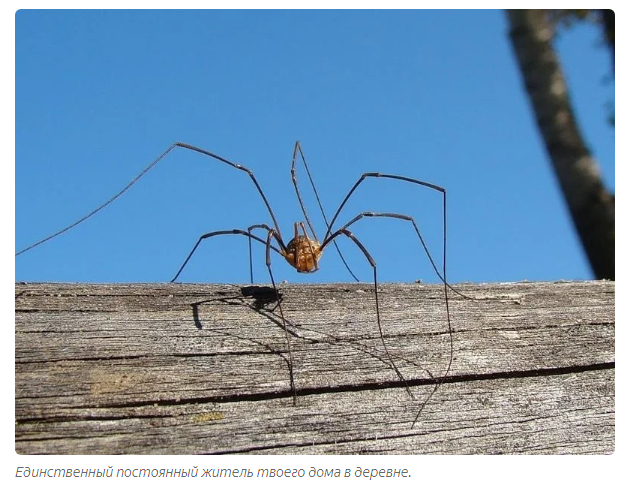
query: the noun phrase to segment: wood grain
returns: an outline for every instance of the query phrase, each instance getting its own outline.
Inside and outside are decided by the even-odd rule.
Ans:
[[[266,288],[225,285],[161,284],[15,284],[16,331],[16,452],[26,454],[188,454],[207,453],[308,454],[531,453],[613,453],[614,445],[614,282],[575,282],[456,285],[470,299],[448,292],[455,353],[452,369],[411,430],[415,415],[446,369],[451,353],[442,285],[381,284],[379,294],[386,345],[416,398],[412,400],[386,359],[377,328],[372,288],[365,284],[281,285],[282,304],[291,338],[298,403],[293,407],[285,336],[277,305]]]

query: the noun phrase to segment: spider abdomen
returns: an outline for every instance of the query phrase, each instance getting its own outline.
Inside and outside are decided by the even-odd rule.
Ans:
[[[311,239],[306,236],[296,236],[287,244],[287,252],[283,255],[289,264],[296,268],[298,272],[304,273],[313,272],[318,270],[318,262],[322,253],[319,242]]]

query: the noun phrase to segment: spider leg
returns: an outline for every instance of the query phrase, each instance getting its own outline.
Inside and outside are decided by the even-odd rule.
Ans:
[[[442,187],[419,180],[402,176],[372,172],[362,174],[358,180],[349,191],[338,208],[333,218],[328,226],[325,238],[326,240],[337,218],[351,196],[362,182],[367,178],[386,178],[408,182],[427,187],[442,193],[443,197],[444,229],[444,236],[445,236],[446,202],[446,190]]]
[[[285,333],[288,355],[290,378],[290,384],[293,395],[293,404],[296,405],[297,399],[297,392],[294,380],[293,365],[293,359],[291,350],[291,346],[288,329],[287,328],[287,323],[283,313],[281,301],[271,267],[270,249],[277,250],[271,244],[272,237],[280,241],[280,236],[275,231],[275,229],[269,229],[266,244],[266,263],[271,281],[277,300],[284,331]]]
[[[205,234],[200,237],[176,274],[170,282],[175,282],[195,252],[202,241],[209,238],[219,235],[234,234],[243,235],[260,243],[268,245],[267,241],[260,238],[246,231],[239,229],[217,231]],[[280,244],[281,248],[285,248],[280,238],[275,232],[274,236]],[[275,247],[270,245],[270,248],[281,255],[281,251]]]
[[[291,175],[293,186],[294,186],[298,201],[306,221],[312,233],[312,239],[318,239],[316,233],[305,208],[298,186],[296,175],[296,163],[297,153],[300,154],[309,179],[320,209],[327,225],[326,219],[327,220],[317,191],[301,148],[300,142],[297,141],[295,144],[291,168]]]
[[[316,233],[308,216],[299,190],[296,175],[296,164],[297,154],[300,154],[301,159],[317,201],[321,214],[326,226],[329,228],[329,223],[325,213],[318,193],[299,141],[298,140],[295,144],[293,156],[292,160],[291,173],[292,182],[302,211],[305,219],[312,233],[314,239],[318,240]],[[347,270],[357,283],[359,280],[349,266],[336,242],[334,240],[334,245],[338,254]]]
[[[122,189],[117,193],[98,207],[76,221],[60,230],[38,241],[19,251],[15,255],[16,257],[66,232],[96,214],[122,195],[144,176],[150,170],[176,148],[181,148],[199,153],[205,155],[239,170],[247,173],[253,182],[263,201],[272,219],[275,228],[278,235],[282,234],[271,207],[252,171],[246,167],[228,160],[207,150],[182,142],[175,142],[157,158],[148,165]]]
[[[374,289],[375,297],[376,315],[378,328],[386,356],[387,356],[391,366],[405,387],[407,392],[412,399],[415,399],[409,387],[407,382],[395,364],[389,352],[384,339],[384,334],[382,328],[379,308],[379,304],[377,280],[377,266],[374,260],[368,251],[364,246],[350,231],[345,228],[341,228],[330,235],[320,248],[322,249],[340,235],[343,234],[352,240],[364,254],[367,260],[373,269]]]
[[[246,231],[239,229],[226,230],[213,232],[202,235],[198,240],[184,262],[171,282],[176,280],[202,241],[209,238],[220,235],[234,234],[246,236],[251,240],[257,241],[266,245],[266,264],[273,287],[282,319],[288,352],[288,361],[290,376],[290,384],[293,394],[293,403],[296,404],[297,398],[297,393],[294,381],[293,366],[293,361],[288,329],[283,313],[280,296],[272,273],[270,251],[272,250],[281,255],[286,248],[276,230],[264,224],[259,224],[248,227],[248,229],[259,228],[268,228],[268,236],[265,240]],[[281,250],[271,244],[273,237],[283,249]]]
[[[414,219],[410,216],[393,213],[386,213],[364,212],[359,214],[344,225],[341,229],[346,229],[358,221],[366,217],[381,217],[394,218],[408,221],[412,224],[414,229],[435,272],[444,284],[444,297],[450,346],[450,358],[445,372],[433,389],[424,401],[413,422],[411,428],[415,425],[427,403],[447,377],[450,371],[453,361],[453,353],[454,349],[452,328],[447,291],[448,287],[458,294],[466,298],[470,298],[460,292],[447,283],[445,277],[441,275]],[[443,273],[445,276],[446,261],[445,215],[445,190],[444,193],[444,229],[443,252]],[[323,242],[323,247],[331,240],[338,231],[336,231]],[[351,194],[363,179],[362,177],[350,193]],[[349,195],[343,203],[347,200]]]
[[[440,273],[435,262],[419,229],[413,217],[407,215],[394,213],[378,213],[367,211],[359,214],[343,226],[341,228],[346,228],[365,217],[381,217],[394,218],[409,221],[412,225],[435,272],[442,282],[455,293],[466,299],[474,299],[466,295],[465,295],[450,285]]]
[[[249,258],[250,280],[251,284],[255,283],[253,277],[252,248],[252,238],[249,237],[248,241],[249,245]],[[251,234],[253,229],[259,228],[264,229],[269,232],[272,229],[266,224],[256,224],[247,228],[248,233]],[[280,237],[275,237],[281,248],[285,251],[287,251],[287,249],[283,243]],[[277,236],[279,235],[276,232],[275,234]],[[273,247],[274,251],[277,249]]]
[[[412,183],[432,189],[441,193],[443,200],[443,237],[444,259],[443,276],[442,280],[450,289],[464,298],[469,299],[474,299],[465,295],[454,288],[450,284],[445,281],[446,276],[445,265],[446,244],[447,234],[447,192],[443,187],[416,179],[397,175],[387,174],[373,172],[371,173],[363,173],[347,194],[338,208],[331,222],[328,226],[325,236],[326,241],[336,220],[342,210],[351,196],[360,185],[366,178],[385,178]]]

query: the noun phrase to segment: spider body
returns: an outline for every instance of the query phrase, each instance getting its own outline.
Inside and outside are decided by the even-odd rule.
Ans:
[[[285,250],[281,247],[281,253],[288,263],[295,268],[300,273],[308,273],[318,271],[318,261],[322,254],[321,244],[316,240],[311,239],[307,234],[305,228],[304,223],[299,223],[294,223],[294,230],[295,234],[293,239],[288,243]],[[298,230],[299,226],[301,227],[303,234],[301,235]]]

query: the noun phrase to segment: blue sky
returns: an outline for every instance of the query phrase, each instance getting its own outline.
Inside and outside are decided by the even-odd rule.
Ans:
[[[16,96],[15,243],[17,251],[75,221],[108,199],[175,141],[193,143],[253,170],[271,203],[286,241],[292,237],[292,223],[303,219],[289,175],[294,141],[300,140],[329,218],[363,171],[405,175],[445,187],[448,194],[448,280],[483,282],[533,280],[590,279],[591,275],[540,138],[507,36],[507,24],[502,11],[20,11],[16,15]],[[175,150],[114,204],[69,232],[15,259],[16,281],[169,282],[201,233],[272,222],[249,176],[199,154]],[[609,52],[600,44],[600,32],[588,25],[562,32],[557,43],[582,133],[598,160],[607,185],[614,190],[614,130],[606,124],[608,102],[615,102]],[[368,179],[356,192],[338,221],[344,223],[362,211],[395,212],[414,216],[438,263],[441,259],[442,241],[441,197],[437,192],[400,182]],[[396,220],[367,219],[350,228],[374,256],[381,281],[438,281],[409,223]],[[203,243],[179,281],[240,283],[249,281],[247,239],[240,236],[219,236]],[[321,269],[313,275],[300,275],[279,257],[272,257],[275,278],[292,282],[351,281],[332,246],[321,259]],[[341,250],[362,281],[372,281],[370,266],[352,243],[341,239]],[[300,187],[320,239],[326,232],[304,172],[298,173]],[[255,281],[266,282],[264,246],[255,246]]]

